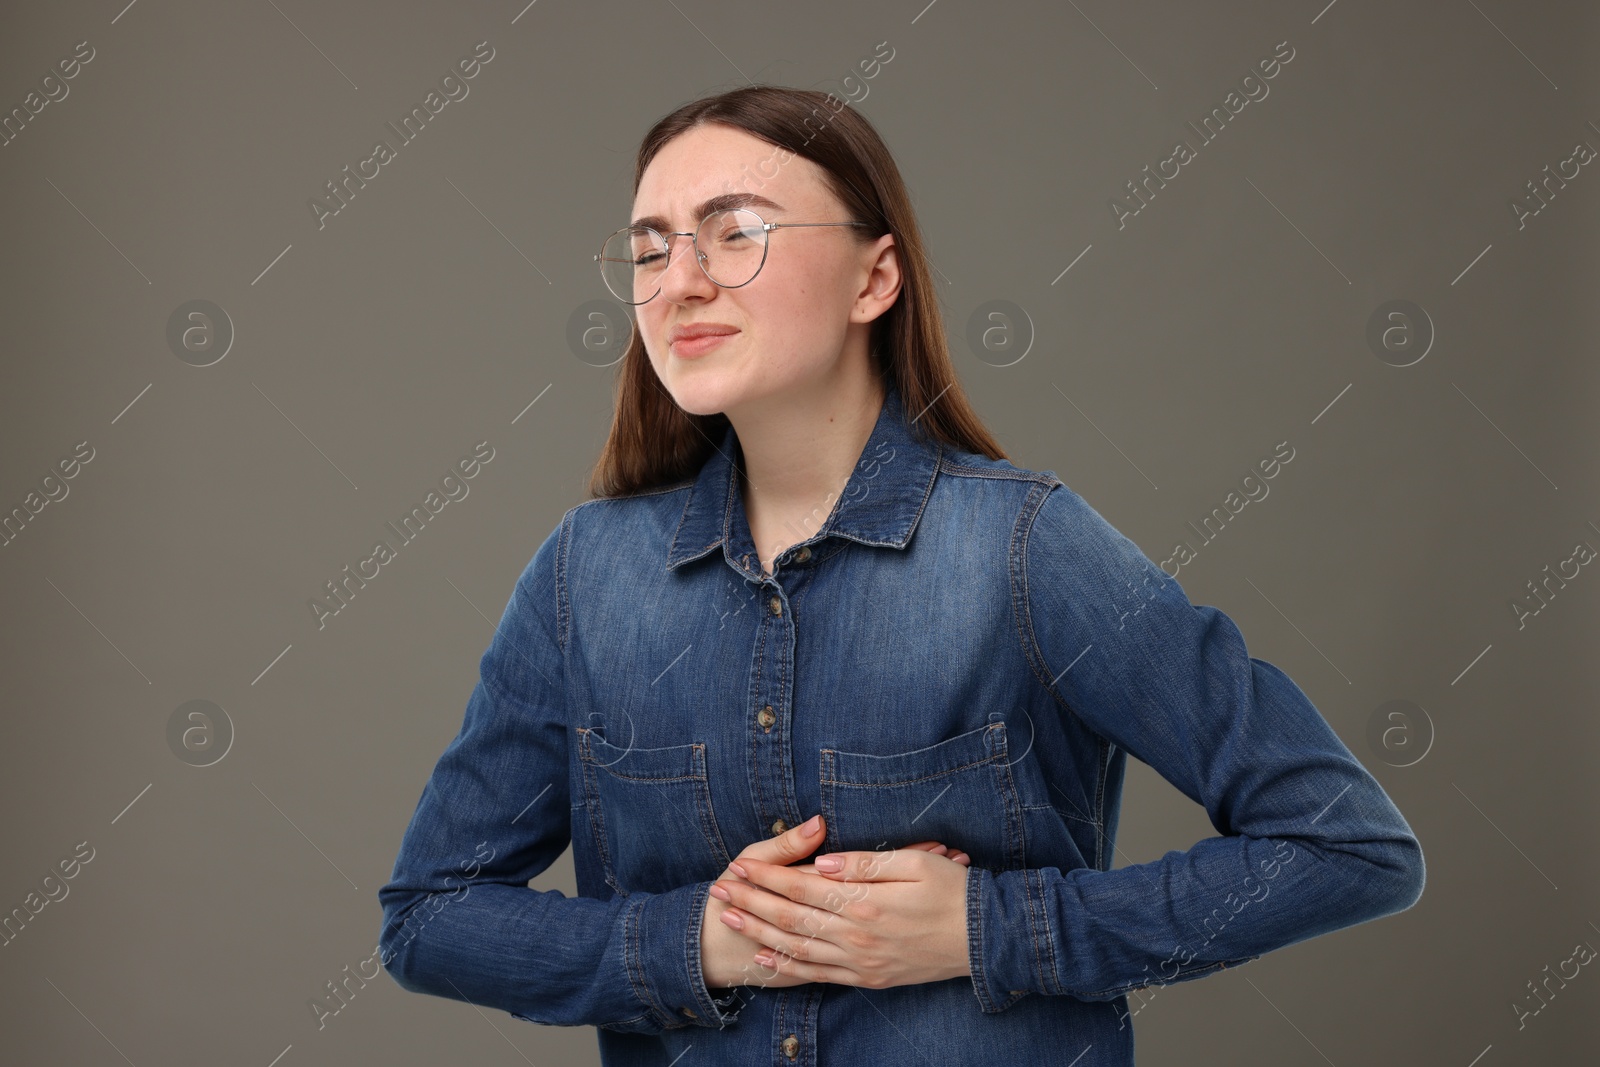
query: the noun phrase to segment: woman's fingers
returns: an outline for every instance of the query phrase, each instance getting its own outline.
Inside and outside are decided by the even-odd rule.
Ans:
[[[797,826],[792,827],[777,836],[752,843],[739,853],[740,858],[746,857],[778,865],[787,865],[809,856],[819,848],[823,841],[825,833],[822,817],[818,815]]]
[[[730,904],[719,917],[719,921],[757,943],[761,948],[775,949],[792,958],[819,963],[837,964],[845,961],[846,955],[839,947],[825,940],[820,929],[789,932],[749,911]]]
[[[917,842],[904,847],[935,852],[964,865],[970,865],[970,857],[962,851],[950,848],[942,843],[934,841]]]
[[[780,865],[791,865],[812,855],[823,843],[826,828],[822,816],[818,815],[806,822],[790,828],[780,835],[752,843],[740,852],[739,856]],[[953,849],[941,842],[930,840],[904,846],[943,855],[957,863],[970,866],[970,857],[959,849]]]

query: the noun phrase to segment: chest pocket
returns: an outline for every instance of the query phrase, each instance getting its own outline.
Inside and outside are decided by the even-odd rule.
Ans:
[[[823,748],[820,753],[821,809],[827,826],[823,851],[882,851],[933,839],[969,854],[975,866],[997,871],[1024,867],[1025,847],[1022,808],[1010,767],[1005,723],[996,722],[918,750],[882,756]]]
[[[718,878],[731,860],[713,812],[704,743],[655,748],[614,746],[591,728],[578,727],[577,736],[587,811],[607,884],[621,897],[636,891],[659,893],[694,882]]]

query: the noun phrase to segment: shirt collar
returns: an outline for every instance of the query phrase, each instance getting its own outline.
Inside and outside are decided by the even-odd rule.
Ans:
[[[908,423],[899,391],[891,381],[872,432],[845,489],[833,503],[832,511],[811,542],[835,535],[866,545],[904,549],[908,543],[930,495],[944,446]],[[740,491],[738,473],[744,462],[733,426],[729,424],[720,443],[698,473],[668,549],[667,567],[670,571],[721,546],[729,563],[743,570],[738,558],[753,547]]]

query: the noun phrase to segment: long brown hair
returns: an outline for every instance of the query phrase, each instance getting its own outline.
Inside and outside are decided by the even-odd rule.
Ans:
[[[770,85],[751,85],[691,101],[665,116],[647,133],[638,151],[633,185],[635,193],[649,163],[670,139],[695,127],[713,123],[734,127],[818,165],[849,217],[871,224],[846,231],[867,243],[886,233],[894,234],[903,284],[894,304],[871,324],[869,347],[876,371],[897,385],[905,409],[931,439],[994,459],[1009,459],[971,407],[953,366],[919,227],[898,167],[872,124],[841,98],[818,91]],[[635,329],[617,377],[614,416],[608,438],[589,479],[591,497],[623,496],[692,479],[720,442],[729,423],[726,414],[698,415],[685,412],[662,386],[649,361],[641,335]]]

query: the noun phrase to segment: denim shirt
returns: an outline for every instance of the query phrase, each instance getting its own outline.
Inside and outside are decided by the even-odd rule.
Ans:
[[[487,1005],[547,1026],[595,1026],[606,1067],[668,1066],[693,1046],[695,1064],[993,1064],[1007,1057],[1085,1067],[1133,1064],[1133,1016],[1147,987],[1199,978],[1292,943],[1411,907],[1425,884],[1421,848],[1400,812],[1287,674],[1248,653],[1237,625],[1217,608],[1192,604],[1179,584],[1051,471],[1031,471],[932,441],[911,423],[892,385],[855,471],[817,533],[787,548],[763,574],[741,499],[733,428],[693,479],[630,497],[592,499],[568,509],[515,582],[461,723],[423,789],[381,900],[380,962],[404,989]],[[887,850],[931,839],[968,853],[965,911],[970,977],[878,989],[822,983],[707,989],[699,945],[709,887],[743,848],[820,813],[827,823],[823,852]],[[1153,861],[1112,869],[1122,783],[1130,754],[1203,806],[1218,834]],[[570,844],[579,896],[529,887]]]

